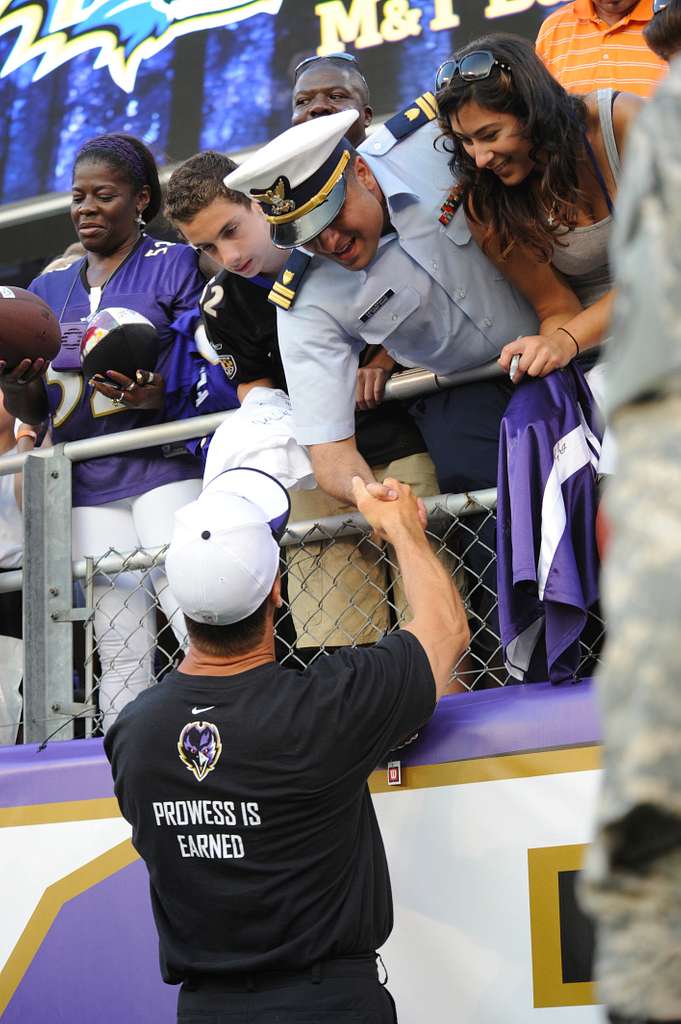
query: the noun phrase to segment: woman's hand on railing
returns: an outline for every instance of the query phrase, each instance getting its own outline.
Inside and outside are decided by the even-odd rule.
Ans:
[[[155,410],[163,407],[164,395],[164,381],[160,374],[142,370],[136,371],[136,381],[116,371],[108,370],[105,375],[95,374],[89,382],[93,389],[111,399],[114,404],[124,406],[133,410]]]
[[[521,337],[503,347],[498,361],[506,372],[510,372],[513,356],[517,354],[520,358],[512,378],[512,383],[517,384],[525,374],[534,377],[543,377],[557,369],[567,366],[576,353],[575,346],[568,335],[558,331],[550,336],[537,335]]]

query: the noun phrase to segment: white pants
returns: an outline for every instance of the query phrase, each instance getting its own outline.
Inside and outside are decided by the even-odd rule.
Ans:
[[[146,571],[128,571],[109,576],[96,575],[94,587],[94,631],[102,671],[99,692],[99,705],[105,730],[124,706],[153,681],[154,656],[157,642],[156,605],[160,605],[181,646],[186,647],[186,632],[182,614],[168,586],[165,570],[159,568]],[[199,497],[202,481],[192,479],[166,484],[141,495],[97,506],[73,508],[72,521],[72,546],[74,559],[90,556],[98,559],[109,550],[121,553],[168,544],[171,537],[175,510]]]

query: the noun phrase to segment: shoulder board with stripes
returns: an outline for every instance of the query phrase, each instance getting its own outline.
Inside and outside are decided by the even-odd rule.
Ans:
[[[295,300],[297,290],[304,276],[312,257],[301,251],[294,249],[281,272],[278,276],[268,296],[268,301],[285,310],[289,310]]]
[[[386,121],[385,126],[396,139],[400,140],[406,137],[425,124],[435,119],[438,115],[438,106],[434,95],[430,92],[426,92],[417,98],[406,108]]]

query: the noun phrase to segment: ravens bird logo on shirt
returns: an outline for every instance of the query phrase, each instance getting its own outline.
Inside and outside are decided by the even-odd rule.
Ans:
[[[197,781],[202,781],[208,773],[214,770],[222,752],[222,745],[218,729],[214,724],[203,721],[194,721],[185,725],[181,731],[177,746],[181,761],[194,775]]]

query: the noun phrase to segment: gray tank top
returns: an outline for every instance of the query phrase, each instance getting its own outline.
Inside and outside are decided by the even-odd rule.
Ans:
[[[613,217],[610,215],[597,223],[567,230],[559,236],[563,244],[554,246],[552,265],[562,273],[585,308],[593,304],[611,289],[612,281],[608,257],[608,246]],[[597,91],[597,103],[602,136],[613,179],[618,182],[621,165],[614,132],[612,116],[613,89],[603,89]]]

